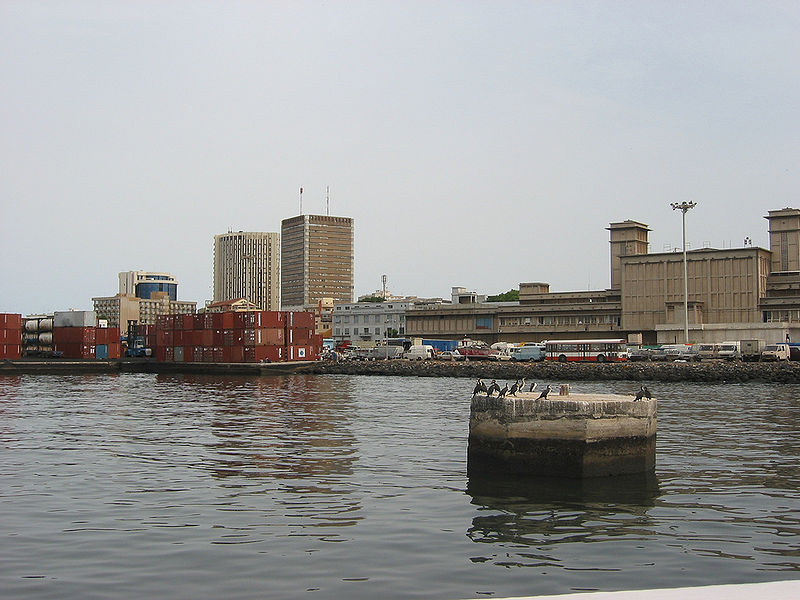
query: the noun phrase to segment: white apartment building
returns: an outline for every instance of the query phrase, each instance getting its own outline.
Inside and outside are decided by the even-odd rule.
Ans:
[[[389,337],[388,333],[392,333],[396,336],[404,337],[406,326],[406,312],[412,305],[412,301],[369,302],[336,304],[333,311],[332,324],[333,339],[337,342],[348,340],[355,342],[383,342]]]
[[[246,232],[241,231],[214,235],[214,303],[243,298],[248,300],[262,310],[280,310],[280,235],[274,232]]]

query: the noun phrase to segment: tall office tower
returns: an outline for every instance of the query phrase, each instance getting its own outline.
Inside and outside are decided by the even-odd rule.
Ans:
[[[280,293],[279,234],[272,232],[239,232],[214,235],[214,302],[245,298],[263,310],[280,310]]]
[[[354,286],[354,227],[352,218],[315,215],[301,215],[281,221],[281,304],[282,308],[310,308],[324,298],[331,298],[336,302],[352,303]]]

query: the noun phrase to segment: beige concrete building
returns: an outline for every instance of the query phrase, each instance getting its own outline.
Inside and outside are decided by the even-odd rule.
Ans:
[[[246,232],[240,231],[214,235],[214,294],[213,303],[243,298],[248,300],[261,310],[280,310],[280,237],[278,233],[270,232]]]
[[[486,303],[475,294],[470,298],[463,295],[451,304],[435,307],[416,307],[407,314],[407,335],[453,339],[468,337],[492,343],[497,341],[518,342],[562,338],[566,339],[616,337],[647,344],[679,342],[683,337],[684,315],[683,252],[649,253],[648,225],[629,220],[610,224],[610,288],[606,290],[551,293],[549,283],[521,283],[519,303]],[[706,248],[687,252],[687,270],[690,340],[696,342],[759,339],[769,342],[781,341],[787,337],[800,341],[800,210],[786,208],[769,212],[770,250],[749,246],[725,249]]]
[[[322,298],[331,298],[336,302],[350,303],[353,299],[354,279],[354,227],[352,218],[315,215],[301,215],[281,221],[281,307],[286,310],[314,310]]]
[[[135,321],[139,324],[155,324],[158,316],[174,314],[194,314],[196,310],[196,303],[183,301],[171,300],[166,292],[153,292],[149,298],[145,299],[125,294],[118,294],[112,297],[100,297],[92,298],[94,309],[99,319],[107,319],[109,327],[120,327],[120,331],[127,331],[128,321]]]

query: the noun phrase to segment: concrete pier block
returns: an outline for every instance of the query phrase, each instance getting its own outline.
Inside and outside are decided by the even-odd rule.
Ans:
[[[491,398],[480,395],[472,398],[469,433],[468,472],[474,474],[498,472],[571,477],[592,477],[653,471],[655,466],[657,415],[657,399],[634,401],[632,396],[592,394],[576,394],[539,400],[534,393],[522,392],[515,397]]]

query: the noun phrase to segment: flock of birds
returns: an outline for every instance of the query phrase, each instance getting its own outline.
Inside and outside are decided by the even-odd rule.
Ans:
[[[510,385],[507,383],[501,388],[494,378],[488,386],[479,378],[473,391],[473,397],[485,393],[487,398],[490,397],[496,392],[498,398],[503,398],[507,395],[516,396],[518,392],[524,392],[525,378],[516,381]],[[646,386],[642,385],[639,391],[635,394],[634,401],[639,401],[644,398],[651,399],[652,395]],[[536,399],[546,399],[551,390],[551,386],[548,383]],[[537,386],[536,382],[532,382],[527,392],[533,392]]]
[[[501,388],[494,378],[488,386],[484,383],[482,379],[478,380],[473,392],[473,396],[485,393],[487,397],[492,397],[495,392],[497,392],[497,397],[501,398],[507,395],[516,396],[517,392],[524,392],[525,378],[523,378],[510,385],[507,383]],[[548,384],[537,399],[546,399],[552,387]],[[537,386],[536,382],[532,382],[527,392],[533,392]]]

